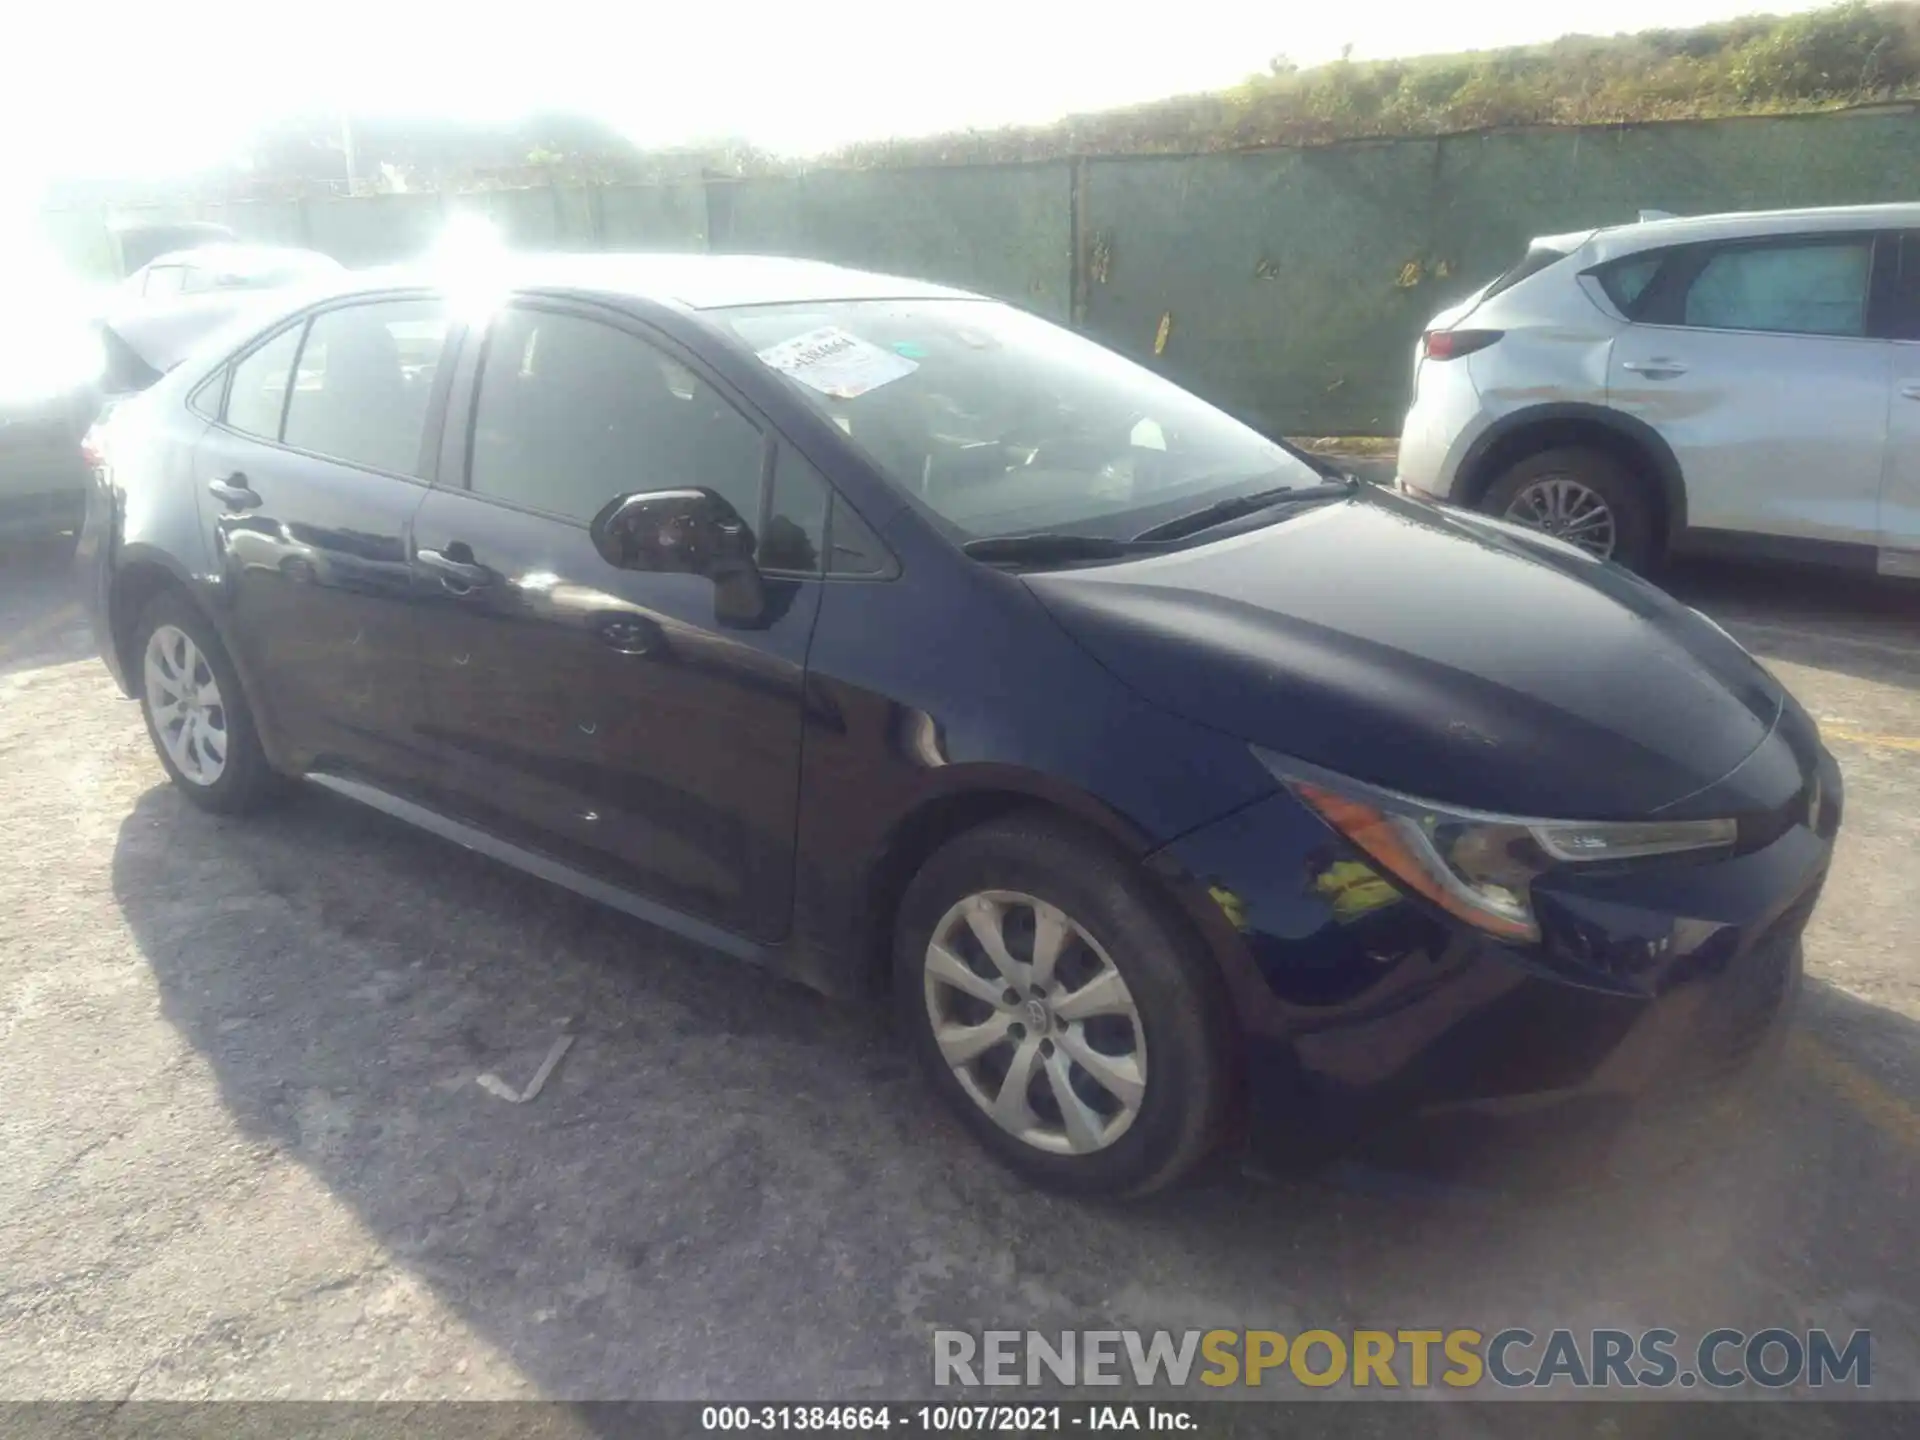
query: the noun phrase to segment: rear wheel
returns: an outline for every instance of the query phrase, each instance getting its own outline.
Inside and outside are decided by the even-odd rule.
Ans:
[[[1558,538],[1602,559],[1610,559],[1637,571],[1644,571],[1658,560],[1653,511],[1642,482],[1614,457],[1600,450],[1562,447],[1526,457],[1502,474],[1482,496],[1481,510]]]
[[[1042,816],[1019,816],[967,832],[933,855],[907,890],[896,930],[896,984],[906,1030],[931,1082],[981,1144],[1027,1179],[1050,1188],[1091,1195],[1137,1195],[1171,1184],[1202,1159],[1219,1133],[1228,1085],[1219,985],[1208,958],[1165,910],[1131,863],[1093,838]]]
[[[148,604],[136,626],[136,652],[140,668],[142,709],[155,750],[173,782],[192,803],[210,811],[233,814],[255,809],[277,797],[284,785],[265,759],[239,679],[213,627],[182,595],[165,590]]]

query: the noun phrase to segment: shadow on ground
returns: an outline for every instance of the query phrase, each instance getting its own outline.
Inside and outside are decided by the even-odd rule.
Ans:
[[[1713,616],[1761,659],[1783,661],[1920,691],[1920,584],[1888,582],[1849,573],[1726,563],[1688,562],[1661,576],[1659,582],[1675,596]]]
[[[876,1015],[842,1008],[328,796],[309,795],[254,823],[215,820],[161,786],[143,795],[120,829],[111,883],[172,1023],[207,1061],[238,1124],[297,1159],[351,1209],[388,1252],[550,1396],[574,1398],[880,1398],[929,1393],[932,1328],[1443,1326],[1665,1325],[1695,1334],[1718,1325],[1873,1327],[1880,1375],[1914,1378],[1920,1268],[1911,1239],[1915,1153],[1845,1091],[1850,1074],[1912,1101],[1920,1035],[1912,1023],[1814,986],[1808,1026],[1841,1069],[1817,1075],[1800,1066],[1753,1088],[1714,1127],[1646,1147],[1662,1161],[1632,1181],[1526,1193],[1249,1181],[1223,1167],[1194,1188],[1130,1208],[1075,1205],[1024,1189],[982,1159],[922,1090]],[[523,1084],[564,1022],[579,1039],[540,1097],[516,1107],[475,1084],[483,1070]]]
[[[0,676],[74,661],[93,653],[93,641],[79,600],[70,536],[44,542],[0,545]]]

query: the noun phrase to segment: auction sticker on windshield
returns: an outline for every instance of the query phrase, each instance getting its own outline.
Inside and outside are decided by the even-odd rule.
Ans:
[[[852,399],[914,372],[918,363],[892,350],[885,349],[832,325],[820,327],[757,352],[764,364],[831,398]]]

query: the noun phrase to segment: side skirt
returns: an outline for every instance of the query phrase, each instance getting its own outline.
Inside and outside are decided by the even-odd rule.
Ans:
[[[1671,551],[1676,558],[1701,557],[1825,568],[1872,575],[1887,553],[1870,544],[1723,530],[1690,528],[1677,537]],[[1882,567],[1880,573],[1893,573]]]
[[[468,824],[364,782],[322,772],[308,772],[303,778],[309,783],[365,805],[528,874],[550,882],[732,958],[778,970],[787,969],[782,952],[609,883],[553,859],[504,840]]]

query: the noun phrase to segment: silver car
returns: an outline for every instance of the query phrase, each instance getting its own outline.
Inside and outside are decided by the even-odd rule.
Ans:
[[[215,244],[161,254],[109,290],[99,293],[73,278],[50,252],[0,279],[0,540],[41,539],[78,527],[83,511],[87,462],[84,441],[90,423],[120,399],[147,388],[200,343],[286,289],[322,281],[343,269],[337,261],[316,252],[274,246]]]
[[[1416,352],[1415,397],[1403,427],[1397,484],[1406,492],[1476,508],[1551,533],[1592,554],[1645,571],[1674,551],[1717,551],[1820,563],[1920,578],[1920,203],[1657,219],[1536,240],[1514,268],[1429,323]]]

